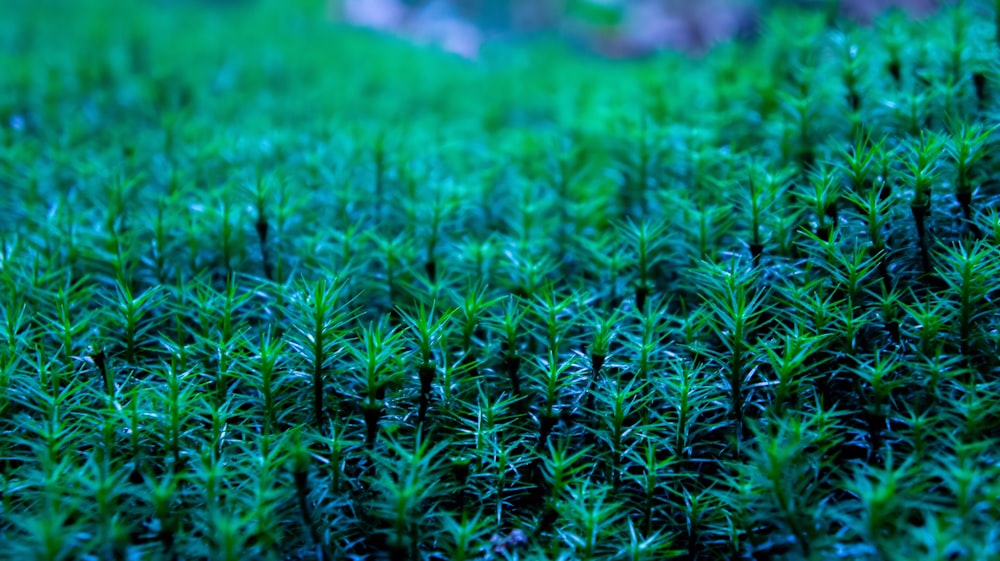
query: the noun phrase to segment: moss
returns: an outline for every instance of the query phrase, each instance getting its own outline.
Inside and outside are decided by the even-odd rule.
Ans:
[[[553,41],[491,46],[474,62],[323,22],[308,7],[269,0],[216,8],[141,2],[126,12],[112,0],[8,2],[0,11],[0,345],[0,542],[25,558],[479,559],[483,558],[688,559],[987,559],[997,557],[998,429],[998,203],[994,131],[996,71],[986,58],[996,49],[992,12],[967,2],[916,23],[890,14],[870,28],[857,28],[826,13],[775,10],[754,43],[725,44],[693,59],[676,53],[613,64],[577,54]]]

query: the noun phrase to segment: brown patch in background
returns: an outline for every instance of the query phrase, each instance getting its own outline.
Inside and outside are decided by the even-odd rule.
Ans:
[[[869,24],[880,14],[891,8],[901,8],[917,16],[923,16],[931,13],[946,3],[941,0],[843,0],[843,10],[851,17],[865,24]]]
[[[733,37],[750,35],[756,32],[759,16],[756,9],[744,1],[734,0],[633,0],[622,3],[623,18],[619,26],[607,28],[565,18],[565,0],[509,0],[503,5],[490,0],[330,0],[330,14],[351,24],[393,33],[421,43],[433,44],[445,50],[472,58],[476,56],[482,43],[488,38],[555,28],[592,51],[609,57],[622,58],[642,56],[664,48],[699,51],[713,44]],[[842,13],[867,25],[889,8],[901,8],[917,16],[925,15],[939,8],[946,0],[841,0]],[[502,5],[500,23],[484,24],[482,13]],[[799,1],[816,5],[816,1]]]

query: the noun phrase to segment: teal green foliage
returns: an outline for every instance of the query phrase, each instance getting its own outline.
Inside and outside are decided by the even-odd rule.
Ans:
[[[9,0],[0,10],[0,537],[5,557],[29,559],[743,559],[980,560],[1000,558],[1000,308],[1000,163],[995,132],[1000,82],[993,2],[964,2],[917,23],[889,13],[865,30],[822,13],[774,9],[754,43],[720,45],[695,59],[674,52],[612,65],[546,41],[486,46],[479,61],[465,60],[324,21],[316,2],[225,3]]]

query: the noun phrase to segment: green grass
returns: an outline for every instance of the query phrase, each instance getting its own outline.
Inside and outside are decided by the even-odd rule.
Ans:
[[[964,2],[917,23],[889,13],[872,28],[857,28],[821,13],[775,9],[754,43],[720,45],[697,59],[674,53],[614,64],[574,53],[551,41],[487,46],[480,61],[468,61],[322,21],[317,3],[261,0],[240,6],[197,7],[187,2],[14,1],[0,9],[0,480],[0,537],[5,557],[31,559],[760,559],[981,560],[1000,558],[1000,384],[1000,160],[995,156],[999,52],[994,2]]]

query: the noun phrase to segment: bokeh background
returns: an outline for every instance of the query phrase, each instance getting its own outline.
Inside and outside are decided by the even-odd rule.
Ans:
[[[802,5],[840,17],[868,23],[889,9],[901,9],[918,18],[938,8],[948,0],[328,0],[327,13],[332,19],[393,34],[469,57],[475,57],[484,43],[495,40],[546,32],[559,33],[583,48],[603,56],[624,58],[644,56],[662,49],[678,49],[697,53],[720,41],[757,33],[761,12],[789,5]]]

